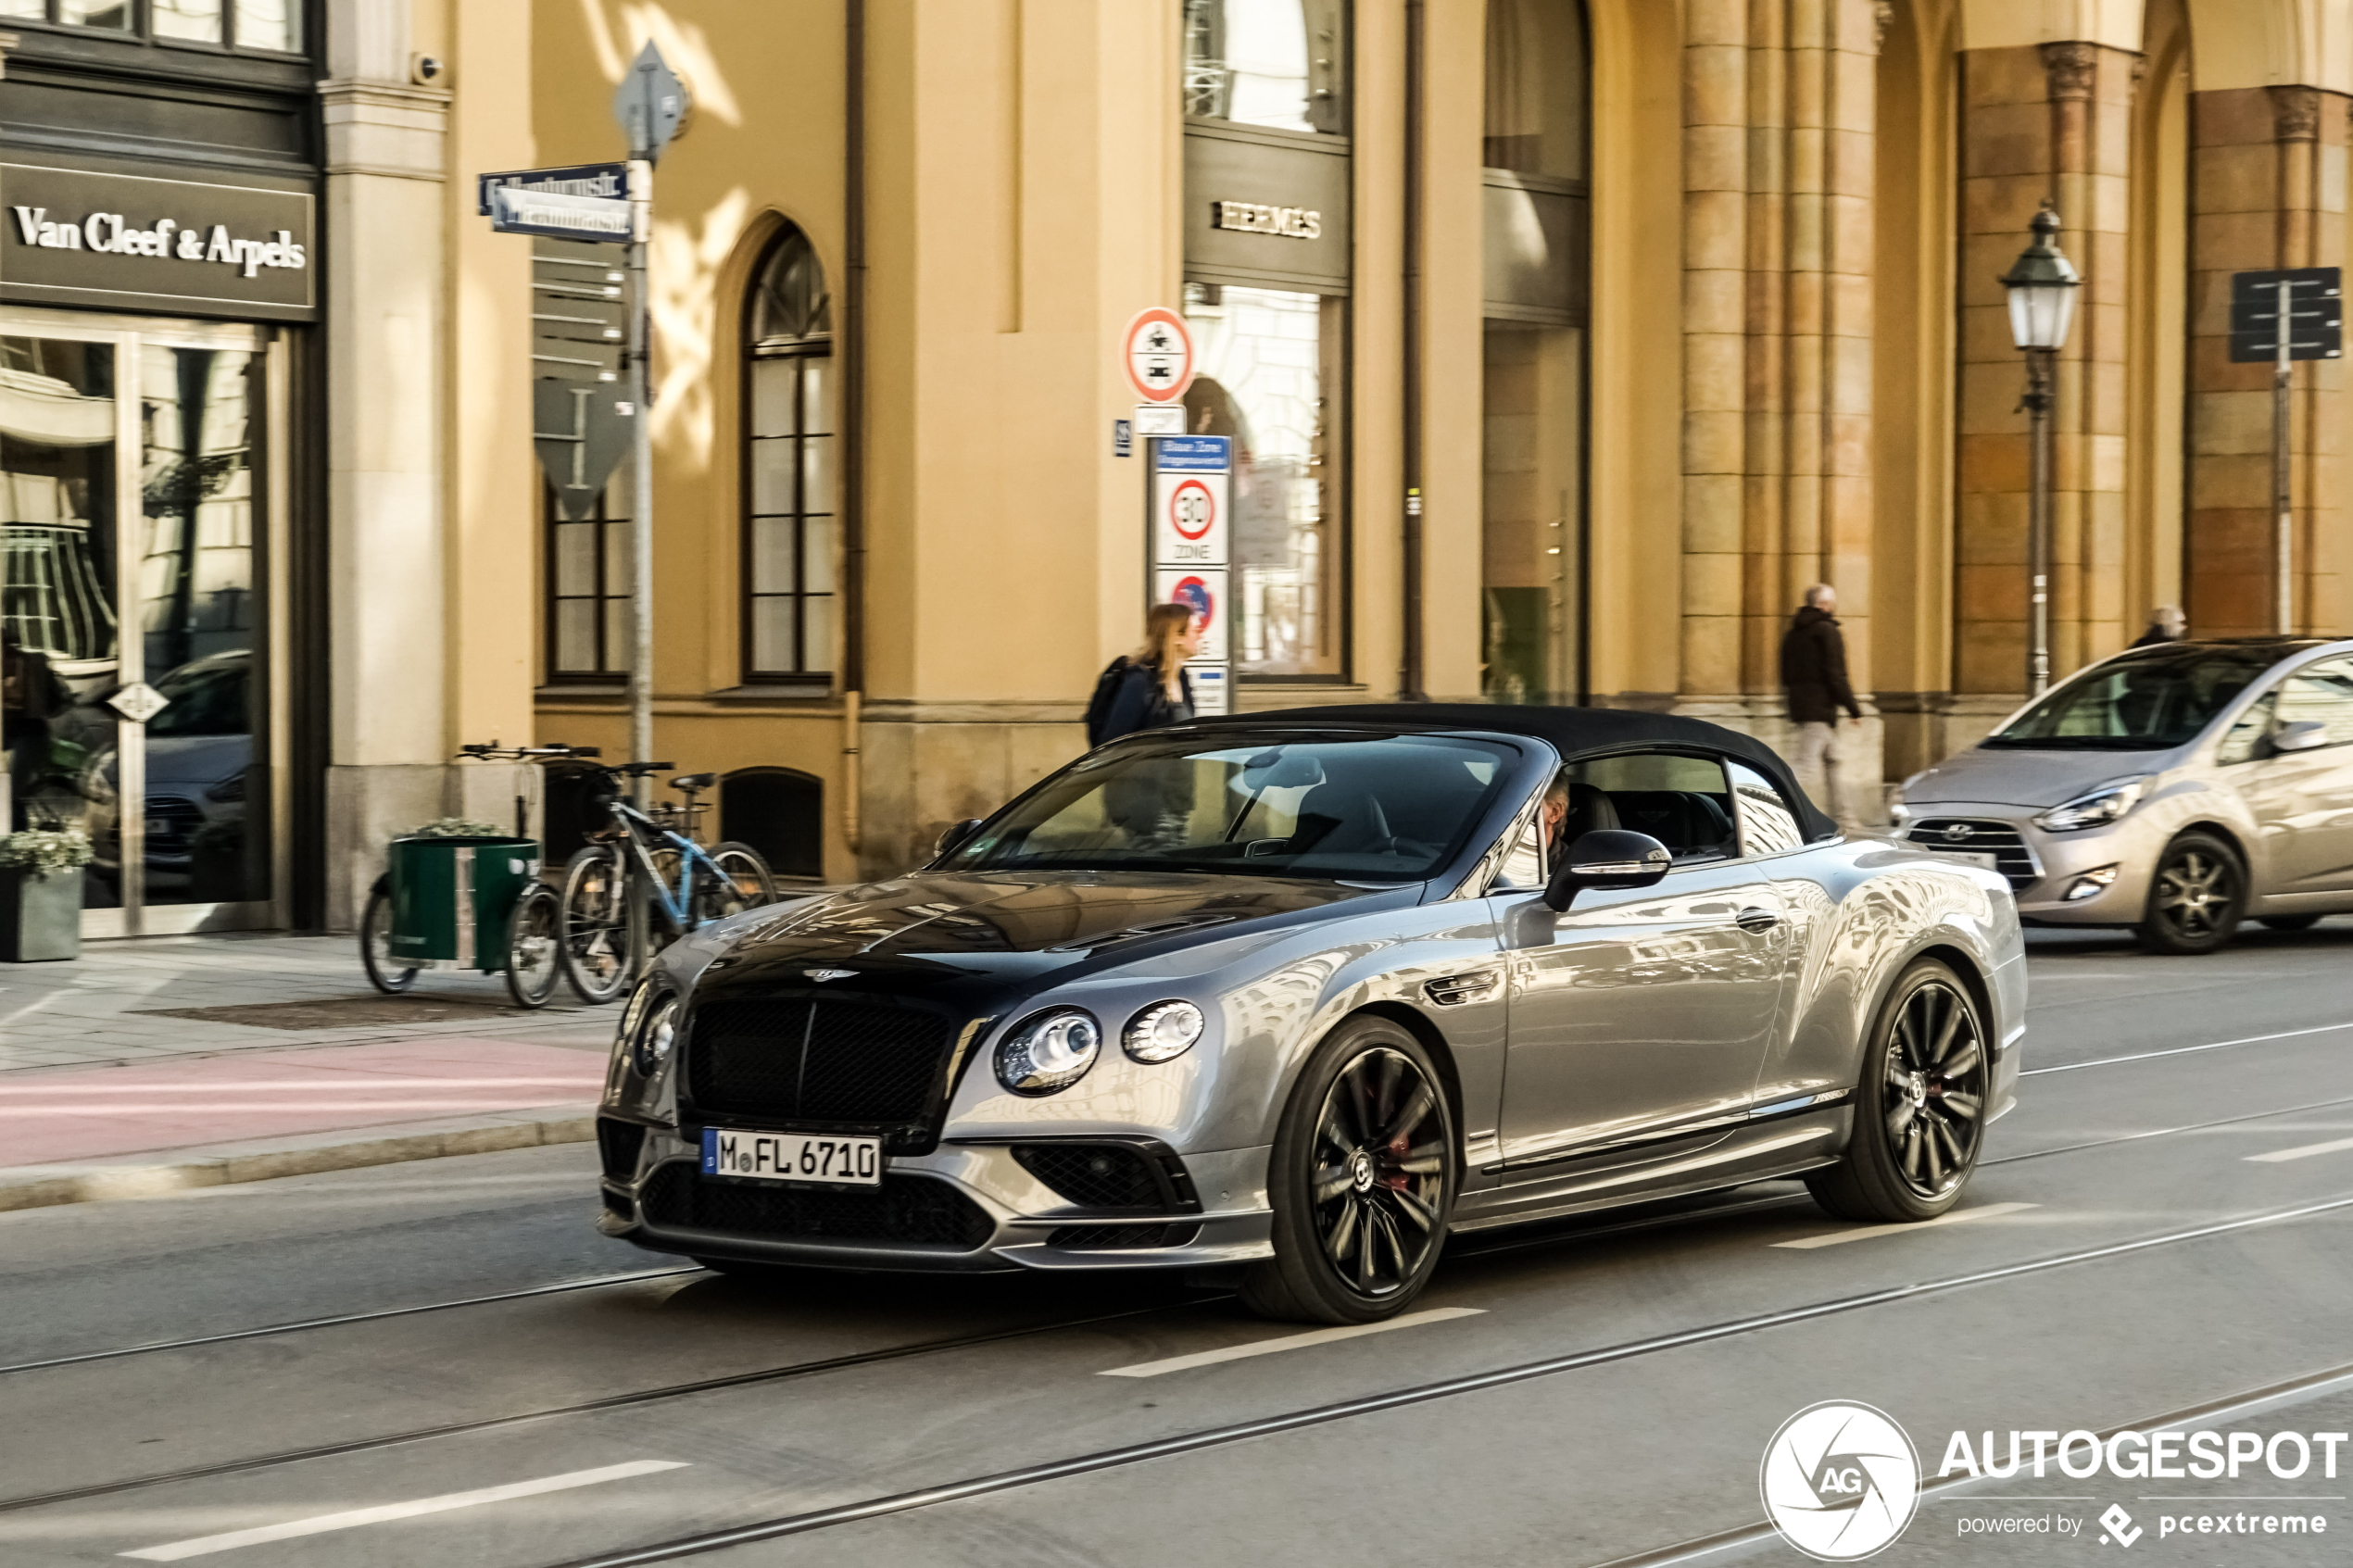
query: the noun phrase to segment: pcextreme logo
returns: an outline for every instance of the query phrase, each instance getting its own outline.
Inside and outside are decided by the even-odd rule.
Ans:
[[[1760,1471],[1760,1492],[1768,1516],[1784,1539],[1806,1555],[1825,1562],[1852,1562],[1870,1557],[1896,1540],[1910,1523],[1919,1503],[1921,1468],[1916,1449],[1901,1426],[1876,1407],[1843,1401],[1826,1401],[1804,1409],[1785,1422],[1768,1445]]]

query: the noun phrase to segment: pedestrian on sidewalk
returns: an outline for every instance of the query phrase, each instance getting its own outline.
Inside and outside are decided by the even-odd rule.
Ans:
[[[1090,746],[1136,732],[1186,721],[1194,716],[1193,695],[1183,664],[1200,652],[1204,629],[1193,607],[1183,602],[1154,605],[1148,613],[1144,644],[1135,651],[1116,658],[1100,675],[1086,716]]]
[[[2177,606],[2168,604],[2156,606],[2150,613],[2150,622],[2144,633],[2130,646],[2133,647],[2158,646],[2182,640],[2186,637],[2187,626],[2185,613]]]
[[[1836,593],[1831,584],[1818,583],[1808,587],[1780,646],[1780,664],[1789,716],[1799,731],[1794,768],[1801,787],[1811,793],[1843,831],[1853,831],[1855,822],[1840,771],[1846,759],[1837,732],[1841,709],[1858,730],[1862,715],[1849,683],[1843,634],[1835,619]]]

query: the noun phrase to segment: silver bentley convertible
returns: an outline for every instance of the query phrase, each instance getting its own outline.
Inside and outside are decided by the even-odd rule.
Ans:
[[[907,876],[745,913],[673,945],[635,991],[623,1014],[598,1123],[606,1234],[736,1273],[788,1264],[902,1270],[1225,1269],[1269,1316],[1360,1323],[1400,1311],[1426,1285],[1448,1234],[1797,1175],[1834,1215],[1883,1222],[1925,1221],[1954,1206],[2019,1082],[2025,985],[2020,920],[1999,872],[1879,840],[1842,838],[1759,742],[1695,720],[1611,710],[1417,705],[1316,709],[1202,720],[1117,740],[1063,768],[989,818],[949,829],[932,863]]]

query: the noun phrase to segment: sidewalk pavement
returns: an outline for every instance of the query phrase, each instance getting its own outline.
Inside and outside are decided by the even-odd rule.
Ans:
[[[351,937],[204,935],[91,944],[74,962],[0,966],[0,1210],[588,1138],[617,1010],[560,1004],[535,1012],[511,1007],[497,975],[426,970],[404,997],[383,997],[366,984]]]

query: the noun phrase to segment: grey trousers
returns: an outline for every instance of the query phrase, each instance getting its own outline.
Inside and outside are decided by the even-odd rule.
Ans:
[[[1807,721],[1799,724],[1793,769],[1799,784],[1843,831],[1853,831],[1857,823],[1851,806],[1851,781],[1842,777],[1848,760],[1836,723]]]

